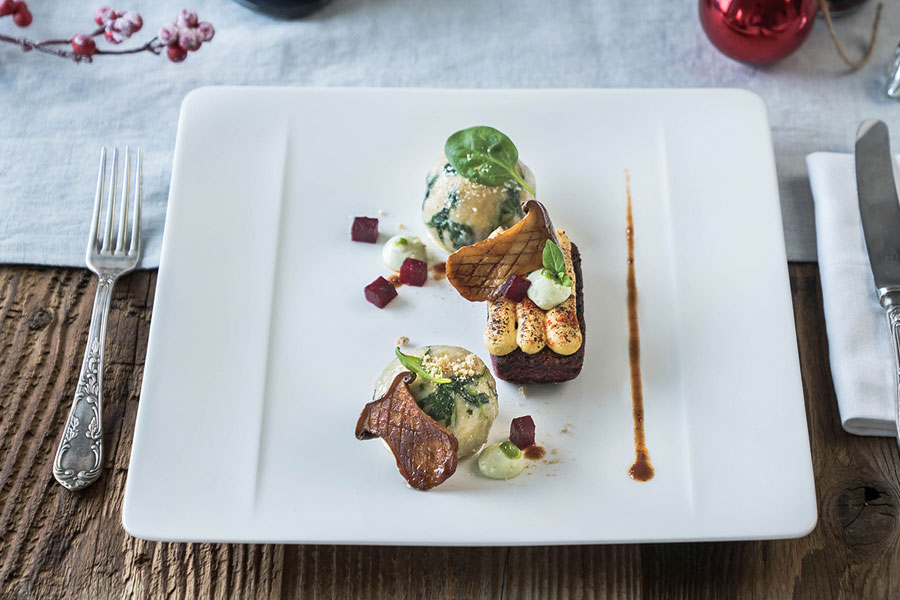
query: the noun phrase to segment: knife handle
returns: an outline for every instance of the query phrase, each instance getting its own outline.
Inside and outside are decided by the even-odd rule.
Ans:
[[[894,410],[895,423],[897,427],[898,443],[900,443],[900,289],[891,289],[882,291],[880,295],[880,301],[886,312],[894,362],[895,381]]]

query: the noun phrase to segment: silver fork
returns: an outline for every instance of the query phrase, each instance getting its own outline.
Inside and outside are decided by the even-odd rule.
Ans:
[[[101,403],[103,357],[107,320],[111,296],[117,278],[135,268],[139,260],[142,183],[142,156],[139,148],[135,153],[135,173],[132,178],[132,150],[126,146],[118,218],[115,217],[118,173],[118,149],[113,148],[107,199],[104,205],[104,185],[106,176],[107,150],[102,149],[89,241],[86,253],[86,265],[99,279],[92,314],[86,349],[74,398],[54,461],[53,474],[59,483],[72,491],[90,485],[99,477],[102,461],[102,436]],[[134,207],[129,212],[129,187],[134,187],[130,197]],[[132,220],[129,234],[129,216]]]

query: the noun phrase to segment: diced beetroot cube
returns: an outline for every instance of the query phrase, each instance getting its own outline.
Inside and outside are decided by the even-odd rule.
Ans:
[[[513,302],[521,302],[526,296],[527,291],[531,285],[531,281],[527,278],[516,275],[510,275],[503,284],[499,287],[499,294],[504,296]]]
[[[428,269],[426,262],[412,258],[406,258],[401,266],[400,273],[400,283],[416,286],[422,286],[426,282]]]
[[[380,277],[365,287],[365,296],[368,301],[380,308],[384,307],[394,298],[398,295],[393,285],[383,277]]]
[[[510,427],[510,439],[519,449],[523,450],[535,444],[535,425],[531,416],[522,416],[512,420]]]
[[[351,229],[351,240],[361,242],[376,243],[378,238],[378,218],[356,217],[353,222]]]

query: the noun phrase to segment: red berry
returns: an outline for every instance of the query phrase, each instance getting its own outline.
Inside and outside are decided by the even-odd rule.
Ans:
[[[179,32],[178,27],[173,23],[169,23],[162,25],[157,35],[160,42],[165,45],[172,45],[178,43]]]
[[[174,45],[168,46],[167,52],[169,59],[173,62],[178,63],[184,61],[187,55],[187,51],[182,48],[178,44]]]
[[[353,222],[351,229],[351,240],[361,242],[376,243],[378,236],[378,218],[356,217]]]
[[[93,38],[87,35],[79,34],[72,38],[71,44],[75,53],[82,56],[91,56],[95,54],[97,49],[96,44]]]
[[[206,22],[202,22],[198,24],[196,30],[198,35],[203,42],[207,42],[213,39],[215,33],[215,29],[210,23]]]
[[[401,266],[400,273],[400,283],[416,286],[423,286],[427,278],[427,264],[423,261],[409,257],[404,260]]]
[[[119,17],[111,22],[109,29],[119,34],[124,38],[129,38],[134,32],[133,25],[131,21],[123,17]]]
[[[531,284],[530,280],[524,277],[517,275],[510,275],[502,285],[497,289],[499,294],[514,302],[520,302],[524,299]]]
[[[523,450],[535,444],[535,425],[531,416],[518,417],[513,419],[510,426],[510,439],[519,449]]]
[[[109,20],[114,17],[115,11],[111,8],[107,6],[103,6],[95,11],[94,19],[96,24],[102,26]]]
[[[198,26],[198,16],[195,10],[187,9],[182,9],[179,13],[176,19],[176,23],[181,27],[194,28]]]
[[[111,27],[107,26],[104,32],[104,35],[107,41],[113,44],[119,44],[124,39],[120,33],[113,30]]]
[[[379,308],[383,308],[394,298],[398,295],[393,285],[383,277],[379,277],[365,288],[365,298],[371,303]]]
[[[15,14],[19,6],[18,0],[0,0],[0,16],[6,16]]]
[[[20,27],[27,27],[32,23],[33,19],[32,15],[25,4],[20,2],[16,11],[13,17],[13,20],[16,25]]]
[[[141,15],[136,12],[132,11],[127,11],[120,17],[128,21],[129,21],[131,25],[131,30],[133,34],[141,30],[143,25],[143,21]]]
[[[179,31],[178,45],[185,50],[192,51],[198,50],[202,42],[194,29],[182,28]]]

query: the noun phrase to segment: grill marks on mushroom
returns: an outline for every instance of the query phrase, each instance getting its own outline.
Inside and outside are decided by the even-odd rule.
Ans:
[[[557,243],[555,231],[544,207],[538,201],[530,200],[523,205],[527,213],[523,219],[508,229],[479,243],[461,248],[449,256],[446,267],[448,280],[464,298],[473,302],[489,300],[494,297],[496,290],[510,274],[525,275],[543,266],[542,253],[547,238]]]
[[[362,440],[380,437],[387,443],[394,455],[401,474],[413,488],[424,491],[437,486],[456,472],[458,443],[454,435],[422,411],[416,402],[408,386],[416,378],[412,373],[404,372],[396,376],[386,394],[379,399],[367,404],[361,414],[356,427],[356,438]]]

